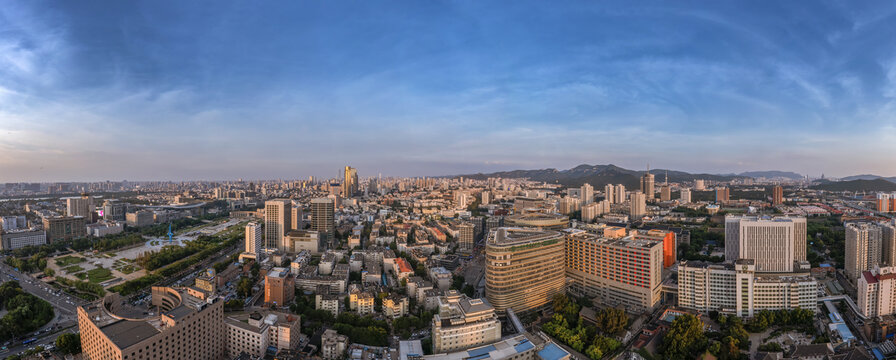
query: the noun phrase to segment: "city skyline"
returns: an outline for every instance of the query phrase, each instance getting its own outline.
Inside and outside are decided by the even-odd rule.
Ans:
[[[826,2],[803,8],[800,4],[692,3],[631,5],[515,3],[513,7],[473,2],[364,4],[350,3],[272,3],[257,5],[159,2],[132,4],[26,2],[0,5],[0,182],[39,181],[258,179],[334,177],[345,163],[357,168],[360,176],[438,176],[521,169],[570,168],[579,164],[612,164],[639,170],[648,162],[667,169],[712,173],[777,170],[836,177],[861,174],[896,175],[896,167],[886,156],[896,150],[896,52],[894,3],[873,4],[866,7]]]

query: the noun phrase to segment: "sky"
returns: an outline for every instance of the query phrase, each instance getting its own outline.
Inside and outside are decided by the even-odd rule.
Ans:
[[[580,164],[614,164],[631,169],[664,168],[695,172],[726,173],[756,170],[786,170],[812,175],[896,174],[896,2],[659,1],[655,2],[441,1],[214,1],[0,1],[0,182],[28,181],[289,179],[313,176],[336,177],[345,164],[358,168],[359,176],[432,176],[519,169],[570,168]]]

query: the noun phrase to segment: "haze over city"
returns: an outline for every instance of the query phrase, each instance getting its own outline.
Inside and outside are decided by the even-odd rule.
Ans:
[[[755,170],[785,170],[813,176],[896,175],[891,155],[896,149],[896,4],[825,2],[811,4],[758,2],[591,3],[493,2],[290,2],[240,3],[159,1],[136,3],[27,1],[0,5],[0,153],[0,181],[177,180],[204,179],[334,177],[342,163],[354,163],[362,173],[398,176],[433,176],[520,169],[568,168],[581,164],[611,164],[642,170],[646,164],[689,172],[728,173]]]

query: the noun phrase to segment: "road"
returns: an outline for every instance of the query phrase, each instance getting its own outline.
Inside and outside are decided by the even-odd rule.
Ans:
[[[51,330],[67,329],[63,332],[78,332],[76,307],[86,303],[82,300],[55,289],[28,275],[17,271],[3,262],[0,257],[0,281],[5,282],[17,279],[23,290],[48,302],[53,306],[55,315],[54,319],[36,331],[42,334],[28,337],[38,337],[37,341],[26,346],[22,345],[11,347],[6,351],[0,352],[0,356],[6,356],[19,353],[30,347],[52,344],[60,333],[52,333]]]

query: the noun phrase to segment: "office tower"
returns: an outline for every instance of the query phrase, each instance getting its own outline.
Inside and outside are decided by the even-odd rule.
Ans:
[[[332,241],[335,234],[334,214],[335,206],[333,199],[329,198],[318,198],[311,201],[312,220],[312,225],[311,230],[318,232],[322,242],[326,243]]]
[[[890,212],[896,210],[890,208],[890,194],[878,193],[877,196],[877,211],[882,212]]]
[[[705,181],[701,179],[696,179],[695,182],[695,190],[700,191],[702,191],[706,189],[705,185]]]
[[[103,208],[103,219],[109,221],[107,220],[118,221],[125,221],[127,212],[127,204],[123,203],[116,199],[108,199],[104,201]]]
[[[498,314],[505,314],[507,309],[512,308],[515,313],[523,313],[550,305],[553,296],[564,292],[565,284],[565,243],[563,235],[556,231],[516,228],[501,228],[489,234],[485,249],[486,259],[485,275],[486,283],[486,297]]]
[[[896,267],[882,267],[876,266],[868,271],[863,271],[857,280],[857,304],[859,309],[863,315],[869,318],[873,318],[896,314]]]
[[[691,190],[689,189],[681,189],[680,194],[680,202],[684,204],[690,203],[691,201]]]
[[[863,272],[879,265],[881,260],[882,238],[882,229],[879,225],[871,223],[848,223],[846,226],[844,270],[849,280],[855,284],[857,279],[861,276]]]
[[[437,354],[457,351],[467,349],[485,344],[491,344],[500,340],[501,336],[501,323],[497,316],[493,307],[485,299],[472,299],[452,289],[444,296],[438,298],[438,313],[432,317],[431,329],[433,352]]]
[[[466,209],[467,207],[467,200],[466,193],[463,191],[459,191],[459,190],[454,192],[454,201],[457,209]]]
[[[660,196],[660,200],[664,202],[671,201],[671,187],[668,185],[664,185],[661,187]]]
[[[466,222],[458,224],[457,228],[458,232],[458,241],[459,249],[463,251],[469,251],[473,249],[474,243],[474,224]]]
[[[642,192],[636,191],[631,193],[630,198],[630,216],[633,221],[641,218],[647,214],[646,209],[646,197]]]
[[[805,261],[806,253],[806,219],[802,217],[736,216],[730,215],[725,217],[725,250],[726,260],[751,259],[755,260],[756,272],[794,272],[794,261],[800,262]]]
[[[730,195],[729,190],[727,187],[718,187],[720,188],[716,188],[715,195],[715,202],[721,204],[723,204],[727,203],[730,199]]]
[[[265,220],[264,224],[265,242],[265,249],[269,251],[277,250],[286,251],[288,247],[284,241],[286,233],[291,229],[291,225],[292,215],[291,216],[292,205],[291,201],[287,199],[274,199],[265,202]]]
[[[358,180],[357,169],[347,166],[346,166],[344,170],[344,180],[342,190],[343,197],[349,198],[357,194],[359,186]]]
[[[648,167],[647,172],[641,177],[640,188],[641,192],[645,195],[645,200],[653,200],[655,195],[654,188],[655,178],[653,174],[651,174]]]
[[[777,185],[773,187],[772,192],[772,204],[775,205],[779,205],[783,204],[783,187],[779,185]]]
[[[77,217],[47,217],[43,218],[43,227],[46,234],[46,239],[47,243],[52,243],[58,241],[63,241],[70,240],[87,236],[85,218],[79,216]]]
[[[227,359],[237,359],[243,352],[253,358],[263,358],[266,354],[269,347],[278,350],[294,350],[300,345],[301,337],[299,316],[286,313],[262,310],[262,311],[231,313],[224,319],[227,335]]]
[[[66,212],[66,216],[71,217],[76,216],[80,216],[90,220],[93,210],[93,197],[87,194],[81,194],[80,197],[65,197],[67,207]]]
[[[258,255],[263,253],[263,237],[262,228],[261,224],[255,222],[251,222],[246,225],[245,230],[245,252],[248,253]]]
[[[296,287],[294,277],[288,269],[280,267],[273,267],[265,276],[264,303],[273,306],[286,306],[291,302],[294,296]]]
[[[566,273],[569,285],[569,291],[580,296],[599,299],[599,303],[611,306],[622,306],[630,311],[639,312],[651,309],[659,302],[661,295],[663,260],[663,245],[661,241],[638,239],[631,236],[615,239],[604,238],[588,232],[577,230],[566,236]]]
[[[489,204],[491,199],[489,191],[482,191],[481,196],[481,204],[484,205]]]
[[[153,286],[150,304],[134,305],[117,295],[85,305],[77,307],[82,353],[85,359],[95,360],[106,359],[202,359],[214,360],[223,358],[226,347],[225,329],[223,323],[223,299],[212,296],[208,298],[203,291]]]
[[[809,273],[777,275],[760,274],[756,271],[754,259],[741,259],[733,262],[713,263],[698,261],[685,261],[679,266],[678,281],[678,306],[707,313],[713,311],[744,317],[750,317],[762,310],[774,310],[802,308],[815,312],[817,308],[818,284]]]
[[[594,198],[594,188],[590,184],[586,183],[581,186],[580,191],[580,203],[583,205],[592,203]]]
[[[882,236],[882,247],[881,262],[887,266],[896,266],[896,224],[890,223],[881,224]]]

